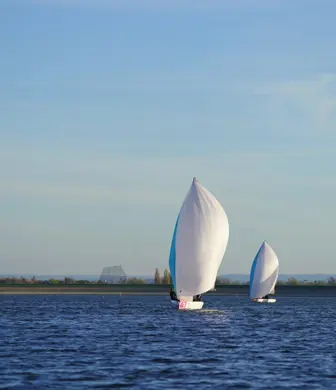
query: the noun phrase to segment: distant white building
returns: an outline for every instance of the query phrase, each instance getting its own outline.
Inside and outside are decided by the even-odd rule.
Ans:
[[[121,265],[118,266],[104,267],[99,280],[105,283],[114,284],[116,284],[126,282],[127,278],[127,274],[124,271]]]

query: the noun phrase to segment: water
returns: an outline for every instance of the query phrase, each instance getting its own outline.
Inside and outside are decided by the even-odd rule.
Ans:
[[[179,312],[171,308],[167,296],[108,296],[94,295],[40,296],[0,296],[0,388],[27,389],[103,389],[118,388],[147,389],[336,389],[336,347],[335,343],[336,313],[336,298],[279,298],[276,304],[254,304],[249,302],[247,297],[206,297],[205,309],[198,312]]]

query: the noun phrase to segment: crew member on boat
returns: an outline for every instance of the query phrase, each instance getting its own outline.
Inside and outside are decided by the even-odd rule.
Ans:
[[[197,295],[193,297],[193,301],[202,301],[202,297],[200,293],[199,295]]]
[[[172,287],[170,290],[170,294],[171,300],[178,301],[177,296],[174,290],[173,289]]]

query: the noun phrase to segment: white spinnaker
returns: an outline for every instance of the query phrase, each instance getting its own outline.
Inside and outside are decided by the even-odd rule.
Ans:
[[[270,293],[274,290],[278,278],[279,268],[279,262],[277,256],[274,251],[266,241],[264,241],[259,250],[252,264],[250,276],[250,298],[261,298]]]
[[[176,292],[180,299],[191,300],[193,295],[202,294],[213,288],[219,268],[227,246],[229,235],[229,226],[227,216],[222,206],[214,196],[194,178],[188,193],[180,210],[176,233],[175,244],[175,262]]]

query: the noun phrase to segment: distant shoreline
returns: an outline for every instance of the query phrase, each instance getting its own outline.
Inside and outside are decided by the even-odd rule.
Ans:
[[[7,285],[0,285],[0,295],[29,295],[33,294],[44,295],[71,295],[77,294],[87,295],[89,294],[112,295],[169,295],[170,285],[162,285],[149,284],[141,285],[119,284],[93,285],[77,285],[72,285]],[[276,295],[280,297],[283,296],[322,297],[336,297],[336,286],[314,285],[280,285],[276,287]],[[249,285],[217,285],[215,291],[210,291],[205,295],[232,296],[249,296]]]

